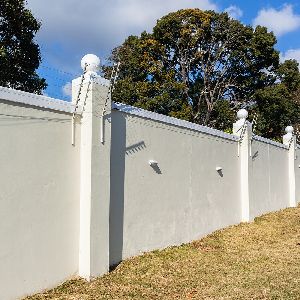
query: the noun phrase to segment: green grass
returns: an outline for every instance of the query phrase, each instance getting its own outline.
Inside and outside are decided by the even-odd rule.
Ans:
[[[124,261],[112,272],[90,283],[80,279],[75,279],[67,282],[57,288],[41,294],[26,298],[27,300],[56,299],[76,300],[95,299],[286,299],[300,299],[300,207],[288,209],[256,218],[254,222],[230,227],[216,232],[198,241],[178,247],[171,247],[161,251],[156,251]]]

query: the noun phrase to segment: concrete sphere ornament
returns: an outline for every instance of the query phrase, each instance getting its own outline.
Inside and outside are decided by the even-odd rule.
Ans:
[[[87,71],[88,72],[98,73],[96,72],[99,71],[100,67],[100,58],[97,56],[93,54],[88,54],[84,56],[81,61],[81,65],[82,69]]]
[[[292,126],[288,126],[285,128],[285,132],[288,133],[293,133],[294,129]]]
[[[247,110],[243,109],[242,109],[238,111],[237,114],[237,118],[240,119],[246,119],[248,117],[248,113]]]

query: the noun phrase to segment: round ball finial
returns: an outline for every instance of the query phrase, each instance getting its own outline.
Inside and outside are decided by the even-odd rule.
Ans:
[[[285,132],[288,133],[293,133],[294,129],[292,126],[288,126],[285,128]]]
[[[248,113],[246,109],[240,109],[237,113],[237,118],[240,119],[246,119],[248,117]]]
[[[93,54],[88,54],[84,56],[81,61],[81,65],[82,69],[87,71],[88,72],[93,72],[97,73],[97,72],[100,68],[100,58],[97,56]]]

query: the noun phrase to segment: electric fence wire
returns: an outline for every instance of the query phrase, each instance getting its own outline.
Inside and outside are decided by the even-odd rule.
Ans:
[[[240,138],[240,142],[241,144],[243,140],[245,135],[247,126],[247,123],[246,118],[242,127]]]
[[[43,64],[39,66],[39,68],[52,71],[53,72],[62,74],[67,75],[70,77],[71,77],[75,78],[80,76],[83,75],[79,73],[75,73],[67,72],[63,70],[58,69],[44,65]]]
[[[38,72],[41,77],[46,79],[47,87],[44,91],[44,95],[54,98],[62,99],[69,102],[72,94],[72,88],[71,83],[73,79],[81,76],[83,74],[67,72],[63,70],[47,66],[42,64],[39,68]]]
[[[296,139],[296,143],[299,144],[300,142],[300,133],[299,129],[296,129],[295,134]]]
[[[255,113],[252,121],[252,131],[254,135],[255,133],[257,122],[258,117],[257,113]]]
[[[111,95],[114,90],[114,89],[118,76],[121,63],[119,62],[116,64],[114,64],[111,75],[110,79],[110,83],[109,88],[105,101],[102,112],[100,117],[101,119],[101,135],[100,139],[102,144],[104,143],[104,116],[106,112],[107,104]]]
[[[82,95],[83,91],[83,84],[86,76],[87,70],[87,65],[84,66],[83,74],[67,72],[62,70],[51,67],[44,65],[40,65],[40,69],[44,70],[41,74],[49,83],[48,87],[45,92],[45,96],[54,96],[58,98],[64,98],[69,101],[72,91],[71,80],[80,76],[81,80],[77,96],[74,105],[75,105],[74,110],[72,116],[72,145],[76,144],[75,143],[75,121],[79,106],[80,99],[83,99],[81,115],[83,114],[89,91],[92,78],[89,78],[87,90],[85,91],[86,95]],[[105,114],[107,110],[107,106],[112,93],[113,93],[118,76],[120,66],[120,62],[113,65],[112,71],[109,82],[110,82],[108,92],[106,96],[102,111],[100,114],[101,122],[102,122],[101,129],[101,142],[104,142],[104,137],[103,133],[104,129],[104,124],[103,119]],[[62,95],[57,94],[57,90],[61,90]],[[55,91],[56,90],[53,94],[53,87]]]
[[[87,65],[86,63],[83,72],[83,73],[81,76],[81,81],[80,83],[78,92],[77,97],[75,103],[75,107],[72,116],[72,144],[74,147],[75,143],[75,121],[77,110],[79,106],[80,97],[82,92],[83,85],[85,78],[85,77],[87,70]],[[89,91],[89,87],[86,92],[85,99],[84,103],[85,102],[86,102],[87,95]],[[91,81],[92,80],[89,80],[89,86]]]
[[[238,141],[238,156],[240,156],[240,148],[244,138],[246,132],[247,124],[247,120],[245,119],[243,124],[237,131],[238,133],[241,129],[241,133]]]
[[[292,136],[290,140],[289,139],[288,149],[290,149],[292,144],[294,140],[294,134],[292,134]]]

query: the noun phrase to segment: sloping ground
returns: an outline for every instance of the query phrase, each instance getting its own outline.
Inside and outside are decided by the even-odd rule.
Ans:
[[[289,209],[259,217],[252,223],[235,226],[216,232],[202,240],[178,247],[174,247],[161,251],[155,251],[126,261],[119,265],[113,272],[90,283],[80,280],[69,281],[57,288],[46,293],[26,298],[27,300],[48,299],[64,299],[68,300],[83,299],[286,299],[300,299],[300,207],[293,209]]]

